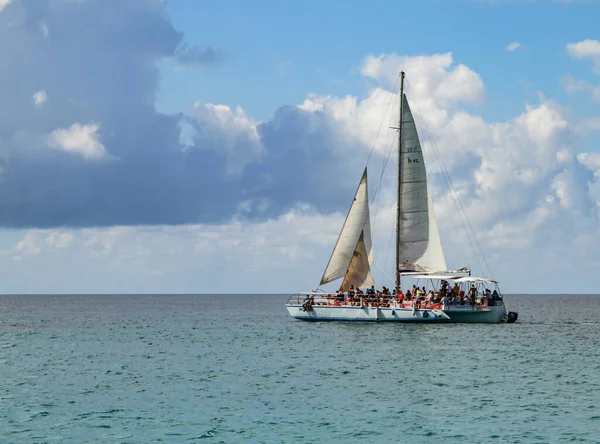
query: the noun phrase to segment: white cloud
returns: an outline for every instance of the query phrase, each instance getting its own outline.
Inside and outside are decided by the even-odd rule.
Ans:
[[[51,247],[59,249],[64,249],[69,247],[73,241],[74,237],[74,234],[69,232],[51,232],[47,234],[46,243]]]
[[[33,94],[33,100],[35,105],[39,107],[40,106],[44,104],[47,100],[47,95],[45,90],[39,90]]]
[[[577,157],[580,162],[584,165],[590,169],[595,172],[596,175],[600,176],[600,153],[580,153]]]
[[[600,41],[591,39],[587,39],[579,42],[567,44],[566,49],[569,55],[578,60],[587,60],[592,62],[593,67],[595,74],[600,74]]]
[[[396,97],[391,90],[401,67],[407,72],[407,90],[416,119],[432,179],[432,190],[449,266],[476,265],[471,258],[465,258],[466,241],[452,201],[440,180],[435,150],[441,153],[479,240],[506,291],[552,291],[558,287],[541,282],[533,289],[533,283],[515,276],[514,270],[548,267],[542,274],[552,275],[558,264],[552,257],[577,248],[578,254],[598,259],[593,243],[583,241],[600,237],[587,182],[597,184],[600,161],[595,153],[579,153],[572,134],[575,126],[564,107],[541,96],[538,103],[525,105],[520,113],[505,121],[489,122],[462,106],[481,103],[486,94],[482,78],[470,68],[454,62],[451,54],[411,57],[393,54],[366,57],[361,70],[373,85],[366,98],[309,95],[299,107],[303,115],[325,116],[314,124],[331,126],[340,137],[329,149],[339,152],[339,158],[362,164],[383,120],[386,107],[391,103],[387,118],[397,119]],[[39,230],[27,233],[14,249],[14,258],[55,261],[59,254],[66,258],[64,275],[76,275],[89,290],[92,281],[105,291],[127,291],[134,282],[133,291],[223,291],[256,292],[306,290],[316,286],[344,220],[345,213],[323,211],[324,215],[305,203],[282,215],[260,222],[248,222],[243,217],[250,208],[268,208],[268,201],[248,199],[238,205],[239,216],[223,225],[146,226],[60,231]],[[206,148],[224,150],[231,159],[240,159],[231,172],[238,172],[249,162],[265,154],[257,122],[242,111],[222,105],[197,103],[189,113],[195,120],[190,139],[220,141]],[[395,185],[392,165],[384,179],[379,209],[372,212],[376,264],[375,275],[381,285],[379,266],[389,272],[394,255],[387,255],[393,234]],[[99,138],[99,126],[76,123],[68,129],[55,130],[48,139],[52,147],[93,159],[108,155]],[[376,188],[379,167],[388,147],[395,145],[395,132],[389,130],[385,121],[373,161],[369,166],[371,192]],[[581,262],[562,265],[589,272]],[[577,239],[564,235],[566,229],[578,231]],[[98,269],[103,269],[102,278],[88,279]],[[420,116],[425,118],[431,134],[428,138]],[[278,128],[278,116],[269,124]],[[352,195],[338,197],[349,202]],[[308,132],[313,129],[303,127],[296,130]],[[358,181],[358,176],[340,179]]]
[[[401,70],[405,70],[408,80],[408,91],[414,99],[424,103],[431,102],[430,106],[439,106],[451,109],[461,103],[478,103],[482,101],[485,95],[483,80],[478,74],[464,65],[460,64],[452,67],[453,61],[452,53],[436,54],[429,56],[404,56],[395,54],[382,54],[378,56],[368,56],[364,61],[361,68],[361,72],[364,76],[387,83],[388,87],[395,84]]]
[[[554,215],[553,198],[546,198],[543,203],[524,216],[519,224],[496,224],[487,232],[482,236],[490,247],[508,250],[526,250],[533,247],[537,239],[535,235],[536,231],[543,229],[544,224],[548,223]]]
[[[600,41],[588,39],[575,43],[570,43],[566,45],[566,52],[572,57],[578,60],[591,61],[593,72],[600,76]],[[564,89],[569,93],[584,92],[589,94],[595,101],[600,101],[600,84],[595,85],[588,81],[575,79],[570,74],[566,74],[561,80]]]
[[[505,50],[509,52],[512,52],[516,50],[521,47],[521,44],[518,42],[513,42],[511,43],[505,47]]]
[[[341,127],[340,135],[352,139],[361,141],[363,145],[370,147],[377,138],[376,149],[381,153],[385,152],[394,141],[394,136],[385,137],[389,126],[394,126],[398,118],[398,93],[392,94],[391,88],[396,84],[401,69],[406,72],[406,92],[411,101],[411,107],[421,115],[426,115],[429,128],[434,133],[448,125],[450,113],[462,103],[479,103],[486,97],[482,79],[478,74],[461,64],[454,65],[451,53],[408,57],[395,54],[386,54],[366,57],[361,66],[361,73],[369,78],[382,83],[375,86],[367,97],[361,100],[353,96],[339,97],[311,95],[298,107],[307,111],[322,111]],[[348,144],[341,144],[338,148],[348,154]],[[382,133],[384,137],[376,137]]]
[[[21,261],[23,267],[30,267],[32,257],[40,267],[40,277],[33,282],[21,282],[22,291],[37,291],[36,282],[44,282],[44,270],[51,266],[55,288],[46,287],[43,292],[61,292],[66,287],[75,292],[117,292],[122,291],[171,292],[226,291],[249,292],[255,291],[270,292],[293,290],[296,285],[307,291],[316,278],[307,280],[305,275],[297,270],[311,269],[311,276],[321,273],[345,216],[344,214],[321,215],[308,205],[300,205],[280,217],[262,222],[250,223],[236,220],[220,225],[145,226],[84,229],[71,231],[41,230],[25,231],[13,250],[13,261]],[[232,270],[237,277],[231,281]],[[285,280],[292,283],[282,285]],[[103,270],[99,275],[95,270]]]
[[[121,237],[134,232],[136,228],[119,226],[120,227],[113,227],[105,229],[86,229],[82,230],[85,239],[82,243],[83,247],[94,254],[100,254],[107,255],[111,253]]]
[[[36,256],[40,254],[40,247],[38,243],[38,236],[39,232],[36,230],[31,230],[26,233],[23,239],[18,242],[15,248],[15,255],[11,258],[15,261],[21,261],[25,257],[29,257]]]
[[[0,0],[0,12],[1,12],[10,4],[12,0]]]
[[[600,117],[591,117],[589,118],[585,118],[581,120],[578,124],[577,132],[584,132],[582,133],[591,132],[595,132],[600,131]]]
[[[233,111],[229,106],[217,104],[195,102],[189,114],[194,120],[194,129],[191,137],[196,142],[202,144],[203,141],[210,142],[210,145],[226,152],[228,159],[228,171],[233,174],[241,172],[247,164],[261,156],[265,151],[259,136],[257,129],[258,122],[248,117],[242,108],[238,106]]]
[[[42,22],[41,24],[40,22],[40,29],[42,33],[42,35],[46,38],[48,38],[49,34],[49,29],[47,25],[46,24]]]
[[[562,85],[566,92],[571,93],[585,92],[589,93],[592,98],[597,101],[600,101],[600,85],[595,85],[587,81],[583,80],[578,80],[574,78],[570,75],[565,75],[561,80]]]
[[[49,230],[36,229],[26,231],[22,239],[18,241],[13,251],[13,260],[17,261],[21,261],[25,259],[39,256],[50,251],[63,250],[69,248],[75,239],[75,234],[72,232],[64,232]]]
[[[107,157],[106,149],[99,139],[99,125],[94,123],[87,124],[75,123],[68,129],[58,129],[53,131],[48,138],[48,144],[53,148],[67,152],[83,156],[86,160],[97,160]]]
[[[464,163],[454,164],[450,172],[453,177],[464,177],[458,184],[462,202],[478,237],[486,249],[496,251],[501,248],[523,248],[542,243],[548,238],[548,231],[561,224],[559,220],[584,219],[593,203],[589,201],[585,175],[581,170],[581,165],[575,160],[570,142],[570,124],[565,117],[562,108],[552,101],[545,100],[535,106],[528,106],[520,116],[505,122],[491,123],[472,117],[468,119],[462,114],[455,115],[446,129],[441,131],[436,145],[446,159],[466,150],[472,157],[471,167],[465,167]],[[446,220],[441,221],[442,229],[453,236],[460,235],[461,220]],[[437,202],[437,214],[457,213],[448,192],[448,198]],[[462,248],[466,245],[463,235]],[[584,181],[576,180],[579,175]],[[461,249],[459,241],[455,246]]]

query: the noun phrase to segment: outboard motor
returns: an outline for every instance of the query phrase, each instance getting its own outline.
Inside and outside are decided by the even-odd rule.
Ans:
[[[507,323],[513,323],[517,321],[518,317],[518,313],[516,312],[509,312],[507,316]]]

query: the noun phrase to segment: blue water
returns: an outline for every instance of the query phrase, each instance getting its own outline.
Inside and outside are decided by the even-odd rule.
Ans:
[[[509,308],[520,313],[517,325],[414,325],[351,323],[306,323],[289,318],[283,306],[288,296],[0,296],[0,443],[52,443],[251,442],[482,443],[600,442],[600,296],[506,296]]]

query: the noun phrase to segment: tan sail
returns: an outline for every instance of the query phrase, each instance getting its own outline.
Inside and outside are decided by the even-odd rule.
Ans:
[[[320,286],[344,277],[341,290],[345,291],[353,284],[355,288],[374,285],[370,265],[373,261],[370,221],[368,199],[367,169],[365,169],[350,209],[322,278]]]
[[[375,285],[371,272],[369,264],[368,256],[364,241],[364,234],[361,234],[360,238],[342,284],[339,290],[344,292],[348,291],[352,285],[356,288],[370,287]]]

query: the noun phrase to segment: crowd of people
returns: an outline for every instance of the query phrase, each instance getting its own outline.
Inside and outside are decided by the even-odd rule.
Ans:
[[[404,293],[399,287],[393,293],[385,286],[380,290],[376,290],[374,286],[364,291],[351,285],[346,293],[339,290],[334,294],[329,294],[319,297],[316,303],[314,295],[308,295],[303,305],[341,305],[382,307],[414,305],[418,308],[431,308],[446,307],[450,305],[495,305],[497,301],[501,301],[503,299],[495,288],[493,292],[488,288],[482,288],[479,292],[474,283],[465,291],[456,282],[452,287],[448,281],[442,280],[439,290],[430,289],[428,292],[425,287],[419,287],[414,285]]]

